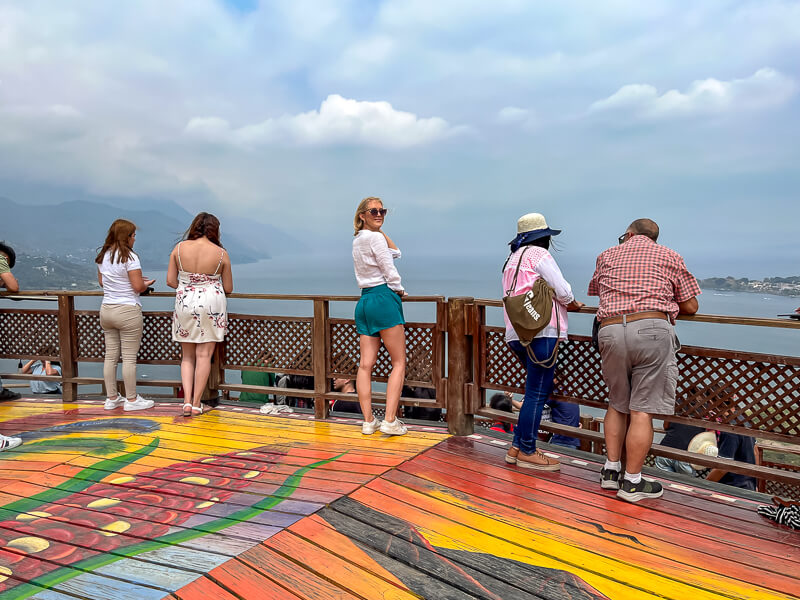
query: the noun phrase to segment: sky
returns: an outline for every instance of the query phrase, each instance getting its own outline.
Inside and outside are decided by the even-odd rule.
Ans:
[[[695,274],[757,277],[800,274],[800,143],[800,2],[661,1],[397,0],[285,0],[70,1],[0,0],[0,194],[25,203],[24,190],[40,185],[51,203],[78,193],[136,199],[146,197],[176,202],[192,213],[206,209],[226,218],[248,218],[275,225],[307,242],[312,250],[348,252],[354,208],[364,196],[380,196],[390,210],[385,227],[405,253],[462,257],[504,256],[520,215],[540,211],[552,227],[561,229],[559,253],[589,263],[638,217],[651,217],[662,227],[661,241],[681,252]]]

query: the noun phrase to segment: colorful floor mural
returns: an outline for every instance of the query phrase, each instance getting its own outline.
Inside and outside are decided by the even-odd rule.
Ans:
[[[138,414],[104,410],[98,402],[71,404],[28,399],[0,405],[0,433],[23,435],[24,445],[0,454],[0,598],[140,600],[390,598],[584,599],[793,598],[800,596],[800,534],[761,521],[747,499],[671,484],[662,499],[633,505],[621,501],[597,486],[597,464],[564,456],[561,473],[525,473],[502,462],[503,442],[479,436],[455,440],[432,428],[417,428],[405,437],[365,436],[350,422],[318,422],[305,415],[266,417],[246,408],[222,408],[192,419],[177,416],[178,404],[164,404]]]

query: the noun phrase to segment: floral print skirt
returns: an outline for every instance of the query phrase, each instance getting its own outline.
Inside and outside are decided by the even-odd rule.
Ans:
[[[227,330],[227,307],[226,298],[219,275],[196,274],[180,271],[173,318],[173,341],[191,343],[218,342],[223,340]]]

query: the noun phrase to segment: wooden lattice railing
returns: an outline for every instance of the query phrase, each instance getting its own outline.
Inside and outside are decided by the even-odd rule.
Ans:
[[[800,357],[781,356],[701,347],[683,346],[678,354],[679,374],[675,415],[663,420],[795,444],[800,443]],[[502,302],[493,300],[475,300],[466,308],[473,344],[472,353],[476,357],[475,384],[470,387],[471,400],[468,404],[475,415],[505,422],[517,422],[513,415],[486,407],[487,391],[524,392],[525,369],[505,342],[505,328],[486,324],[486,308],[502,308]],[[559,345],[559,357],[556,375],[556,399],[604,409],[608,407],[608,393],[602,376],[600,355],[587,336],[571,335],[567,341]],[[680,320],[800,329],[800,323],[784,320],[723,317],[707,315],[694,315]],[[584,446],[602,452],[602,435],[595,429],[575,429],[551,423],[542,423],[542,429],[577,437],[589,443]],[[790,498],[800,496],[800,478],[794,473],[793,484],[782,478],[772,479],[771,489],[779,489]],[[652,454],[681,459],[689,458],[683,452],[654,444]],[[691,454],[691,462],[711,467],[732,464]],[[743,467],[738,472],[765,478],[761,467]],[[770,464],[763,464],[788,473],[799,470],[786,465]],[[581,312],[594,313],[596,309],[587,309]]]
[[[308,306],[308,316],[272,316],[237,312],[229,314],[230,332],[225,343],[218,345],[209,382],[209,393],[240,391],[286,394],[313,399],[317,418],[326,418],[330,400],[352,399],[352,395],[331,392],[331,378],[355,378],[359,357],[359,342],[353,320],[329,317],[330,303],[356,303],[356,296],[233,294],[229,298],[253,301],[279,301]],[[434,388],[435,400],[404,399],[408,403],[445,408],[450,432],[460,435],[473,433],[473,416],[513,422],[516,417],[487,408],[487,390],[524,392],[524,369],[504,342],[504,328],[487,325],[485,311],[503,306],[499,301],[433,297],[410,297],[405,300],[434,306],[434,321],[407,323],[407,385]],[[679,353],[680,378],[675,416],[666,419],[794,444],[800,439],[800,358],[685,346]],[[25,292],[29,296],[56,300],[58,309],[0,308],[0,358],[61,360],[62,377],[3,374],[4,379],[62,380],[65,401],[74,401],[79,385],[102,384],[101,378],[79,376],[79,362],[103,362],[104,342],[97,310],[74,310],[75,297],[102,295],[98,292]],[[559,399],[604,409],[608,400],[600,366],[600,356],[586,336],[571,335],[567,343],[560,344],[556,391]],[[139,363],[155,365],[179,365],[181,348],[171,338],[171,312],[146,310]],[[238,370],[267,371],[312,376],[315,388],[308,390],[244,385],[226,382],[226,371]],[[784,469],[726,463],[730,469],[785,485],[800,486],[800,475]],[[781,320],[696,315],[682,320],[800,329],[800,323]],[[545,428],[586,440],[597,452],[602,450],[602,433],[547,423]],[[386,382],[391,368],[387,353],[381,350],[373,379]],[[654,445],[652,453],[683,460],[685,452]],[[178,378],[165,380],[142,379],[138,384],[178,388]],[[692,463],[716,466],[715,459],[692,455]],[[173,298],[171,293],[154,293],[150,297]]]
[[[285,393],[314,400],[317,417],[327,417],[329,400],[353,398],[330,390],[330,381],[333,377],[355,379],[359,357],[359,340],[353,319],[335,319],[328,317],[331,302],[356,303],[357,296],[325,296],[246,294],[230,294],[230,300],[277,301],[308,305],[310,316],[304,317],[229,313],[229,333],[224,344],[218,345],[209,382],[209,393],[214,396],[220,391],[253,391],[267,393]],[[39,358],[62,361],[62,377],[7,374],[8,379],[49,379],[63,382],[65,402],[75,399],[78,385],[102,385],[102,379],[79,376],[79,363],[104,361],[104,337],[99,321],[99,310],[74,310],[74,297],[103,296],[101,292],[25,292],[28,297],[57,300],[59,309],[28,309],[0,308],[0,358],[26,359]],[[406,326],[407,348],[406,385],[436,389],[436,400],[405,398],[403,402],[444,408],[445,303],[443,297],[408,297],[407,302],[426,303],[434,306],[434,322],[409,322]],[[172,340],[172,312],[145,310],[150,298],[174,298],[170,293],[154,293],[144,299],[144,332],[138,358],[138,363],[152,365],[180,365],[180,345]],[[241,385],[226,382],[226,371],[264,371],[311,376],[314,380],[314,389],[307,389]],[[383,347],[379,354],[373,380],[386,382],[392,365],[387,353]],[[179,379],[141,379],[136,385],[179,388]],[[383,394],[375,394],[378,401]]]

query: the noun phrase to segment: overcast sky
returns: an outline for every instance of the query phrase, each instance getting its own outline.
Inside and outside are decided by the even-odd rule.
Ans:
[[[562,228],[562,253],[590,258],[614,242],[631,220],[646,215],[661,224],[663,242],[681,251],[700,276],[732,274],[754,276],[800,274],[798,223],[800,219],[800,2],[588,1],[582,2],[513,0],[261,1],[252,0],[0,1],[0,181],[13,192],[16,183],[68,190],[104,195],[171,199],[193,212],[210,209],[224,216],[249,216],[276,225],[321,247],[350,241],[353,212],[360,197],[378,194],[392,210],[385,227],[407,253],[503,254],[521,213],[542,211],[552,227]]]

